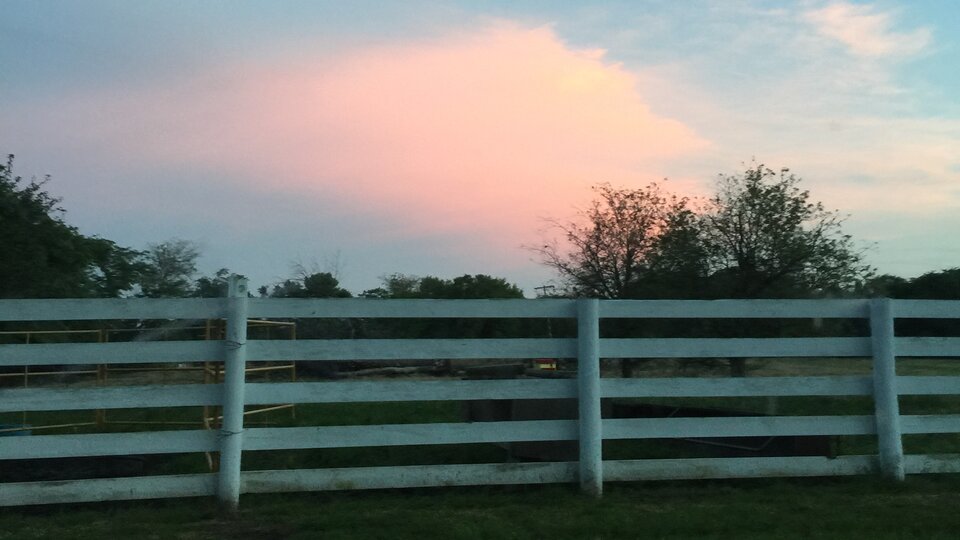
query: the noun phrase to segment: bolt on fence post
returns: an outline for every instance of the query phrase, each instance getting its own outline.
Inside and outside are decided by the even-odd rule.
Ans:
[[[242,439],[244,412],[244,396],[248,303],[247,294],[248,286],[247,279],[234,275],[229,278],[229,286],[227,298],[226,333],[224,344],[224,375],[222,406],[222,419],[220,435],[220,468],[218,476],[218,497],[222,508],[233,513],[238,509],[240,490]]]
[[[602,495],[603,472],[602,467],[602,426],[599,349],[599,301],[595,299],[579,299],[577,303],[578,333],[578,393],[579,415],[579,474],[581,490],[591,496],[598,497]]]
[[[904,479],[905,475],[899,413],[898,395],[896,387],[894,318],[891,300],[886,298],[870,300],[870,320],[873,363],[873,383],[876,427],[877,431],[881,472],[885,477],[899,481]]]

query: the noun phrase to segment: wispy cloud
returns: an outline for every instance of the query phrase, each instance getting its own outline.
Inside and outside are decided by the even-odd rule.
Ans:
[[[867,57],[905,56],[922,52],[931,42],[931,31],[927,28],[919,28],[906,32],[894,31],[895,18],[892,13],[883,11],[869,4],[855,4],[840,2],[831,4],[823,8],[809,11],[804,14],[805,19],[814,25],[818,32],[842,43],[855,55]]]

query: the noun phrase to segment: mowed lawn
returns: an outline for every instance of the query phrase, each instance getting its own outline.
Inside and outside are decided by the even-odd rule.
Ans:
[[[579,495],[574,486],[403,490],[372,492],[243,496],[240,513],[233,518],[220,514],[211,498],[7,509],[0,510],[0,539],[61,538],[65,539],[108,538],[178,539],[313,538],[462,538],[467,539],[628,538],[957,538],[960,528],[960,476],[914,477],[898,485],[871,478],[757,480],[744,481],[645,483],[609,485],[601,501]]]

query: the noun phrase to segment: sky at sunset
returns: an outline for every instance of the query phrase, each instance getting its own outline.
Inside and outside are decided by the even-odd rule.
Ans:
[[[754,159],[776,169],[788,166],[819,201],[850,216],[844,230],[860,242],[877,271],[910,277],[960,264],[960,4],[952,0],[903,2],[645,1],[601,2],[173,1],[169,2],[1,0],[0,5],[0,154],[16,153],[15,172],[25,176],[51,174],[48,190],[63,198],[67,221],[87,233],[138,249],[175,237],[199,243],[203,274],[224,267],[248,275],[255,287],[290,277],[295,262],[316,270],[338,270],[343,285],[355,293],[377,286],[382,275],[397,273],[448,277],[481,273],[502,277],[532,292],[554,276],[526,247],[551,237],[546,218],[569,219],[591,199],[590,186],[600,182],[636,188],[667,177],[666,189],[692,196],[709,194],[718,173],[734,174]]]

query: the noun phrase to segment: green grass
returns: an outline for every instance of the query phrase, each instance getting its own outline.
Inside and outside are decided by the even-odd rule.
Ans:
[[[243,496],[239,515],[230,517],[219,514],[212,499],[135,502],[10,509],[0,510],[0,539],[61,538],[84,539],[110,538],[179,539],[249,538],[326,539],[462,538],[467,539],[619,538],[955,538],[960,526],[960,478],[953,475],[909,479],[898,486],[870,478],[648,483],[608,486],[601,501],[581,496],[573,486],[441,489],[368,492]]]

